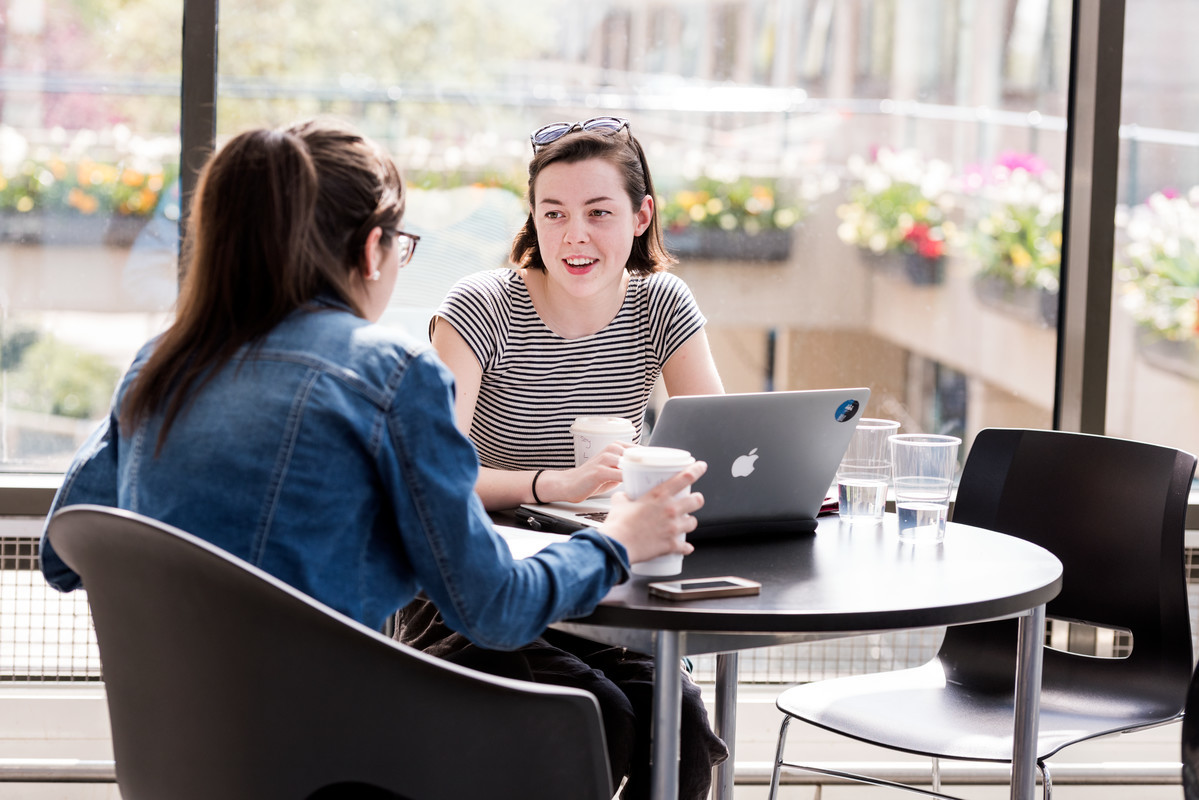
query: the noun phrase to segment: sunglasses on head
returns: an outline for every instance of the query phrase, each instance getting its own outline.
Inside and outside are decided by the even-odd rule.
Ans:
[[[614,134],[623,129],[629,129],[629,121],[623,118],[608,116],[603,116],[573,123],[565,122],[552,123],[535,130],[530,137],[535,154],[538,148],[549,144],[572,132],[579,130],[610,135]]]

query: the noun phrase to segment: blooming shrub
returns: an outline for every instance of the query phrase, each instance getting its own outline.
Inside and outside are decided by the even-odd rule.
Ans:
[[[661,222],[668,231],[677,231],[687,228],[716,229],[754,234],[766,230],[786,230],[797,224],[803,216],[801,206],[780,197],[777,180],[764,178],[742,178],[730,183],[703,176],[691,186],[666,196],[659,210]]]
[[[954,233],[954,225],[946,218],[955,205],[950,191],[951,169],[947,163],[937,160],[926,160],[915,150],[896,151],[888,148],[880,148],[871,162],[855,155],[848,163],[851,184],[848,201],[837,209],[840,222],[837,232],[842,241],[878,254],[894,251],[918,254],[930,258],[937,258],[944,254],[946,241]]]
[[[164,190],[175,179],[178,165],[163,161],[163,143],[148,144],[125,134],[104,147],[116,156],[109,158],[90,155],[90,149],[102,138],[90,132],[81,132],[72,142],[61,141],[55,146],[30,147],[27,141],[12,128],[5,128],[0,134],[4,152],[0,165],[0,211],[19,214],[50,212],[83,216],[149,217],[154,213]]]
[[[967,247],[979,260],[982,275],[997,277],[1015,286],[1039,288],[1051,292],[1059,291],[1064,197],[1062,180],[1040,159],[1031,154],[1005,153],[988,166],[967,169],[963,179],[963,192],[973,200],[974,222],[967,237]]]
[[[1118,211],[1116,223],[1124,238],[1117,251],[1117,275],[1123,304],[1140,326],[1160,338],[1179,341],[1199,341],[1199,187],[1193,187],[1184,196],[1169,190],[1155,193],[1142,204]]]

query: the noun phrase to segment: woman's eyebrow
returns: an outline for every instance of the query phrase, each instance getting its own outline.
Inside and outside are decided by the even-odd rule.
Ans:
[[[614,200],[608,196],[598,196],[584,201],[583,205],[591,205],[599,203],[610,203]],[[540,198],[537,204],[564,205],[564,201],[559,200],[547,197],[548,198]]]

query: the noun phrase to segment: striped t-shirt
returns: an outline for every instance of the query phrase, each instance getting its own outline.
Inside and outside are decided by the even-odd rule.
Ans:
[[[665,271],[643,277],[631,276],[623,305],[611,323],[596,334],[568,341],[551,331],[537,315],[522,276],[509,268],[468,275],[453,287],[437,312],[462,336],[482,366],[482,378],[470,434],[484,467],[513,470],[574,467],[573,444],[569,429],[576,416],[620,416],[632,421],[639,440],[646,405],[664,364],[679,347],[702,328],[706,322],[685,282]]]

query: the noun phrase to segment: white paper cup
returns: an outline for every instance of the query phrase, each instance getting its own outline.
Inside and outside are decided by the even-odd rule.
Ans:
[[[673,448],[639,446],[627,449],[620,459],[624,490],[630,499],[635,499],[694,463],[695,459],[687,451]],[[630,569],[634,574],[653,576],[667,576],[679,574],[682,570],[684,556],[680,552],[632,564]],[[689,489],[685,488],[679,494],[684,495]]]
[[[575,466],[578,467],[612,443],[617,442],[634,443],[636,432],[632,422],[622,417],[596,417],[577,417],[570,429],[574,444]],[[616,488],[593,496],[601,498],[613,496]]]
[[[636,434],[633,424],[627,419],[619,417],[580,417],[575,420],[570,429],[574,444],[575,466],[579,466],[614,442],[633,442]]]

